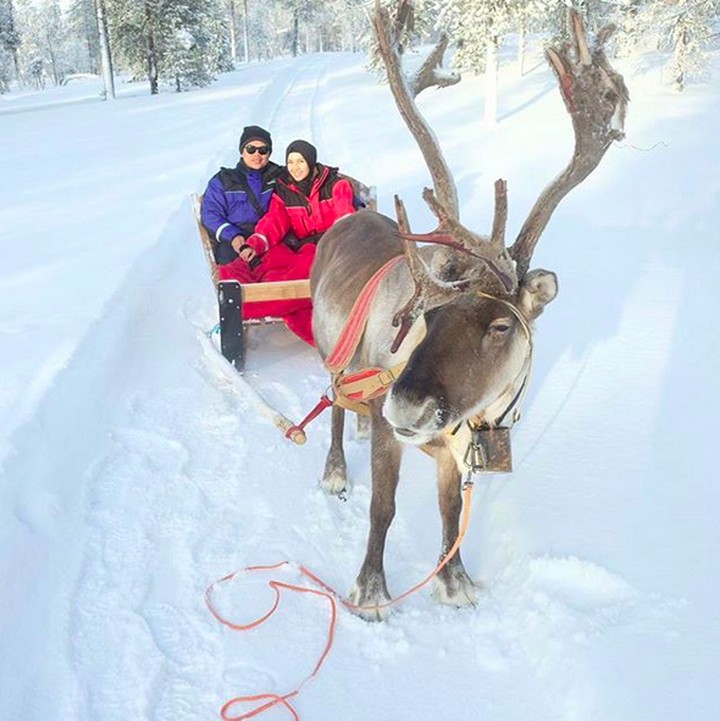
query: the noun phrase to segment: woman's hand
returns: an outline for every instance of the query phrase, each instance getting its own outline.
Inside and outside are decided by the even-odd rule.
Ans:
[[[233,249],[236,253],[240,254],[240,250],[242,246],[245,242],[245,237],[241,235],[237,235],[231,239],[231,245]]]
[[[250,247],[246,245],[239,253],[239,257],[249,263],[257,255],[255,251]]]

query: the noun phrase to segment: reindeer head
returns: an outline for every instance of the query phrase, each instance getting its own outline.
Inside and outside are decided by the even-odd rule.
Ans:
[[[521,390],[530,370],[532,351],[531,323],[557,295],[557,282],[554,272],[535,270],[527,274],[514,296],[507,299],[489,297],[478,293],[464,293],[425,314],[426,335],[413,351],[403,372],[394,384],[386,399],[383,412],[400,440],[421,445],[465,419],[473,418],[492,427],[504,419],[504,414]]]

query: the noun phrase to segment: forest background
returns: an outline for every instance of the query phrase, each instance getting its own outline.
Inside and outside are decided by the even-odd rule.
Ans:
[[[41,88],[69,83],[81,76],[103,74],[106,98],[114,98],[114,79],[147,80],[152,95],[164,90],[182,91],[211,83],[218,74],[244,63],[309,53],[371,49],[366,0],[0,0],[0,94],[19,88]],[[720,0],[415,0],[408,25],[409,43],[436,41],[445,34],[452,49],[451,64],[456,68],[488,73],[487,88],[495,88],[500,45],[508,34],[516,34],[520,72],[524,71],[525,40],[529,32],[545,34],[555,41],[569,5],[577,6],[591,27],[613,22],[618,28],[614,54],[619,57],[649,49],[668,53],[663,79],[681,91],[689,81],[703,80],[707,71],[707,52],[717,39]],[[485,114],[493,115],[491,103]]]

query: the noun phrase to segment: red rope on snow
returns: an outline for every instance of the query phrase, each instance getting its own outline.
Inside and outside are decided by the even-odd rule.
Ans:
[[[459,532],[455,542],[452,547],[432,572],[421,581],[395,598],[385,603],[374,606],[359,606],[342,597],[333,588],[304,566],[297,566],[287,561],[265,566],[252,566],[229,574],[208,586],[205,593],[205,601],[211,613],[219,622],[235,631],[248,631],[261,625],[271,617],[279,607],[282,590],[316,595],[327,599],[331,610],[325,646],[311,673],[294,689],[283,695],[268,693],[238,696],[231,699],[222,706],[220,714],[223,721],[243,721],[257,716],[273,707],[282,706],[292,715],[293,721],[300,721],[299,715],[290,702],[312,678],[316,676],[330,652],[334,638],[337,621],[337,606],[338,602],[352,612],[375,611],[393,606],[417,591],[434,578],[456,553],[467,531],[469,525],[472,490],[472,483],[467,482],[463,488],[463,509]],[[273,579],[268,582],[275,595],[270,609],[255,620],[245,624],[237,624],[224,618],[213,604],[212,595],[216,586],[232,581],[237,575],[243,572],[249,573],[276,570],[285,567],[296,567],[301,574],[320,588],[314,589]],[[257,702],[265,701],[260,705],[240,715],[229,715],[230,709],[237,704]]]

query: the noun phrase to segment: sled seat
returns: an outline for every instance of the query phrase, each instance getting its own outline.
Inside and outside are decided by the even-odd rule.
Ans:
[[[282,322],[282,318],[270,317],[258,320],[242,320],[242,307],[245,302],[267,301],[310,298],[310,279],[267,282],[261,283],[241,283],[235,280],[220,281],[213,250],[213,240],[201,220],[201,212],[203,196],[193,192],[190,198],[194,215],[205,256],[217,294],[218,302],[221,348],[221,352],[230,363],[240,372],[244,371],[245,357],[245,331],[248,326],[265,323]],[[356,195],[368,209],[376,210],[377,206],[375,186],[367,186],[350,176],[342,175],[351,182]]]

